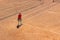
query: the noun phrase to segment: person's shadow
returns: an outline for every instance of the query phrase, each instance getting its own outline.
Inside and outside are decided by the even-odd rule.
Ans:
[[[21,24],[22,25],[17,25],[17,28],[21,27],[23,25]]]

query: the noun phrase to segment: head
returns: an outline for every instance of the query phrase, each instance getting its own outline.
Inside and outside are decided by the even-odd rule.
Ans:
[[[21,13],[18,14],[21,15]]]

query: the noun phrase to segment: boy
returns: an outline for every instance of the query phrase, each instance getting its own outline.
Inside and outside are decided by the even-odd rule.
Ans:
[[[18,23],[17,28],[19,28],[22,24],[22,14],[20,12],[18,15]]]

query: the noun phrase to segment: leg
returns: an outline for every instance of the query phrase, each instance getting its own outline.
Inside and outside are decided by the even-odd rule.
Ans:
[[[18,21],[18,25],[22,25],[22,20],[20,18]]]
[[[19,19],[18,22],[17,28],[19,28],[22,24],[22,20]]]

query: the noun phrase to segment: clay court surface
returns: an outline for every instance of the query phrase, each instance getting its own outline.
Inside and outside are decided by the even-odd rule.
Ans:
[[[58,0],[53,3],[52,0],[40,0],[42,1],[38,0],[0,0],[0,40],[60,40],[60,1]],[[16,27],[18,23],[17,18],[17,16],[19,12],[21,12],[23,16],[22,17],[22,21],[23,25],[18,29]]]

